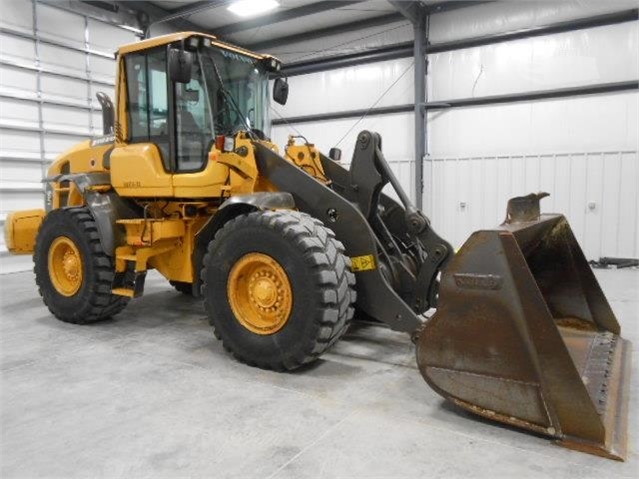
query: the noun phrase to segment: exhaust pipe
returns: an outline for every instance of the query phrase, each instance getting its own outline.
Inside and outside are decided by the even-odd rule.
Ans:
[[[96,96],[102,110],[103,128],[103,135],[110,135],[114,133],[114,105],[112,101],[108,95],[102,92],[97,92]]]

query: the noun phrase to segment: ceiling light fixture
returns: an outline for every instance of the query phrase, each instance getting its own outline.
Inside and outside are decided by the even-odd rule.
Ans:
[[[255,16],[279,7],[279,3],[275,0],[237,0],[230,5],[227,9],[238,16],[244,17]]]

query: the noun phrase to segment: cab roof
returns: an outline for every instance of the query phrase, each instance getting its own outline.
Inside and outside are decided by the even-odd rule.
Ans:
[[[236,52],[259,60],[273,57],[270,55],[259,54],[219,40],[213,35],[205,33],[190,31],[182,32],[167,34],[120,46],[117,52],[120,55],[141,51],[168,44],[195,36],[210,39],[212,44],[224,49]]]

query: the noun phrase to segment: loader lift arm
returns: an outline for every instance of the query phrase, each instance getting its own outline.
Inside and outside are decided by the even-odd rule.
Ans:
[[[427,219],[413,207],[389,167],[381,152],[381,140],[378,134],[363,130],[359,135],[350,171],[329,159],[322,156],[322,164],[330,183],[327,187],[259,142],[254,142],[259,171],[279,189],[292,194],[299,209],[321,220],[331,228],[345,245],[347,254],[353,259],[358,287],[357,306],[366,313],[388,324],[391,328],[413,334],[421,328],[423,321],[419,315],[433,305],[437,294],[437,275],[452,254],[452,247],[438,236],[430,227]],[[380,192],[387,183],[391,183],[404,203],[404,208]]]
[[[398,276],[393,284],[403,293],[402,298],[419,314],[437,305],[438,283],[437,276],[450,259],[454,253],[452,246],[435,232],[426,216],[413,205],[398,181],[383,154],[381,135],[363,130],[358,136],[350,171],[345,175],[342,167],[328,158],[322,157],[324,169],[333,182],[333,188],[358,205],[376,234],[383,255],[392,266],[393,273]],[[385,185],[390,183],[402,204],[403,208],[381,191]]]

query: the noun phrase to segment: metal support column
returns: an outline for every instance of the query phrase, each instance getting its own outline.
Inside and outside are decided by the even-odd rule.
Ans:
[[[415,166],[414,170],[415,180],[414,185],[415,193],[414,200],[417,208],[423,209],[423,190],[424,182],[423,173],[426,150],[427,132],[426,117],[427,113],[426,106],[426,95],[427,53],[429,9],[420,1],[412,1],[388,0],[391,5],[413,24],[414,39],[413,44],[414,68],[414,118]]]
[[[423,171],[427,140],[427,111],[425,107],[427,99],[426,84],[427,65],[426,50],[426,45],[428,38],[428,16],[423,8],[415,9],[415,21],[413,22],[414,36],[414,113],[415,143],[415,203],[418,209],[423,209],[423,190],[424,184]]]
[[[44,132],[44,115],[43,110],[44,106],[42,89],[41,56],[41,51],[39,27],[38,0],[32,0],[32,13],[33,25],[34,47],[36,74],[36,90],[38,109],[38,124],[40,167],[43,178],[46,177],[46,171],[48,167],[46,163],[46,154]],[[44,189],[41,191],[44,193]]]
[[[94,108],[92,98],[92,93],[93,87],[92,78],[91,59],[89,53],[91,47],[90,43],[89,22],[89,17],[84,15],[84,47],[87,52],[85,56],[85,73],[87,80],[87,102],[89,109],[89,129],[93,137],[95,135],[94,116]]]

